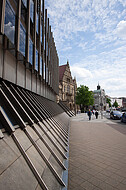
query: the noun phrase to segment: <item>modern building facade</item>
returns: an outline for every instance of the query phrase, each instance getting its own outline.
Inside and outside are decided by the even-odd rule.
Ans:
[[[0,0],[0,189],[9,190],[30,190],[48,190],[54,189],[56,190],[67,189],[69,144],[69,117],[57,103],[57,96],[59,93],[59,63],[58,56],[53,36],[47,15],[47,9],[45,11],[44,0]]]
[[[58,56],[53,36],[49,22],[49,18],[47,18],[47,11],[44,7],[44,0],[1,0],[0,3],[0,65],[0,78],[2,78],[13,83],[31,91],[48,98],[56,101],[56,96],[59,92],[59,75],[58,71],[59,63]]]
[[[93,94],[94,92],[94,106],[93,107],[98,110],[106,110],[106,99],[105,90],[101,88],[101,87],[98,83],[97,90],[94,90]]]
[[[61,101],[65,103],[68,107],[69,108],[71,109],[69,110],[74,110],[75,112],[75,106],[76,108],[75,101],[75,95],[77,87],[76,81],[75,77],[73,80],[70,69],[69,63],[67,60],[67,64],[60,66],[59,67],[59,101]]]

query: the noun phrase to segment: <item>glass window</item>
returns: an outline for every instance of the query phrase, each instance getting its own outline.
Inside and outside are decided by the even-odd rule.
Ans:
[[[50,74],[50,84],[52,88],[52,74]]]
[[[48,67],[46,67],[46,82],[48,82]]]
[[[41,26],[41,43],[42,41],[42,24]]]
[[[43,76],[45,81],[45,62],[44,64],[44,71]]]
[[[36,48],[36,61],[35,68],[38,72],[38,50]]]
[[[48,55],[48,42],[47,42],[46,53],[47,51],[47,57]]]
[[[30,17],[33,23],[34,17],[34,4],[33,0],[30,0]]]
[[[41,1],[41,13],[43,10],[43,1]]]
[[[29,61],[32,65],[33,63],[33,43],[31,39],[29,37]]]
[[[13,0],[14,3],[17,7],[18,0]]]
[[[65,85],[64,87],[64,93],[65,91]]]
[[[4,32],[5,34],[14,45],[15,41],[15,13],[8,0],[6,2],[5,13],[5,17],[4,28]]]
[[[50,62],[50,48],[47,50],[49,51],[48,53],[49,55],[48,54],[49,60]]]
[[[42,75],[42,57],[40,55],[40,75]]]
[[[22,0],[22,1],[26,8],[27,8],[27,0]]]
[[[67,85],[67,92],[70,93],[70,87],[71,86]]]
[[[26,42],[26,32],[21,22],[20,24],[20,40],[19,49],[21,53],[25,56],[25,52]]]
[[[50,77],[51,74],[49,70],[49,86],[51,84]]]
[[[21,16],[25,23],[27,22],[27,9],[26,8],[27,4],[27,0],[26,2],[26,7],[24,3],[25,2],[21,2]]]
[[[38,33],[39,20],[38,15],[36,12],[36,32]]]
[[[45,34],[44,37],[44,51],[45,49],[45,40],[46,42],[45,38]]]

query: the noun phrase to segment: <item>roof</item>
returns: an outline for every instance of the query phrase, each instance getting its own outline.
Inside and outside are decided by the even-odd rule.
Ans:
[[[65,65],[59,66],[59,80],[60,82],[63,78],[64,73],[66,69],[67,64]]]

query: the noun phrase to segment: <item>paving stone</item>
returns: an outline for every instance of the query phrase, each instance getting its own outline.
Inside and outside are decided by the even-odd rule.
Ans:
[[[121,190],[126,189],[126,159],[124,159],[126,156],[126,135],[118,130],[117,129],[117,125],[114,129],[115,123],[106,119],[91,120],[89,123],[86,119],[86,115],[80,115],[71,119],[70,140],[69,175],[68,181],[69,183],[68,190],[72,189],[79,190],[79,187],[76,186],[76,184],[80,184],[80,186],[83,190],[87,189],[88,190]],[[80,180],[80,182],[77,181]]]

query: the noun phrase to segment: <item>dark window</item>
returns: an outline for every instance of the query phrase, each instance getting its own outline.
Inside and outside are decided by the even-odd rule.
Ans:
[[[25,56],[25,52],[26,42],[26,32],[21,22],[20,24],[20,40],[19,49],[21,53]]]
[[[13,0],[13,1],[17,8],[17,6],[18,0]]]
[[[21,0],[21,16],[25,23],[27,23],[27,11],[26,7],[27,7],[27,1],[23,0],[22,2]],[[25,1],[26,3],[24,3]]]
[[[5,34],[14,45],[15,41],[15,13],[9,2],[9,0],[6,1],[5,13],[5,17],[4,28],[4,32]]]
[[[70,93],[70,87],[71,86],[67,85],[67,92]]]

